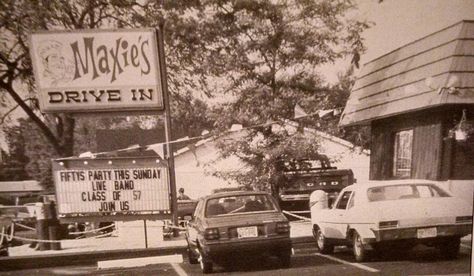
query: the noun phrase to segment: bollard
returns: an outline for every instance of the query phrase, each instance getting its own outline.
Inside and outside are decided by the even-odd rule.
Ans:
[[[54,201],[51,201],[49,205],[48,206],[48,218],[49,216],[48,225],[48,232],[49,240],[53,240],[55,241],[60,240],[59,236],[60,224],[57,215],[55,203]],[[50,249],[53,250],[61,250],[61,243],[59,242],[53,242],[51,243],[50,244]]]
[[[47,240],[49,239],[48,228],[48,224],[46,216],[46,211],[44,203],[40,202],[35,203],[36,229],[37,239],[43,240]],[[50,248],[50,244],[46,242],[38,242],[39,245],[38,250],[42,251],[49,250]]]

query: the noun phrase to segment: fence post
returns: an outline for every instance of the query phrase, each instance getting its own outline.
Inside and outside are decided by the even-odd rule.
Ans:
[[[46,216],[46,211],[45,204],[41,202],[37,202],[35,205],[36,227],[37,239],[43,240],[47,240],[49,239],[48,230],[48,224]],[[41,251],[49,250],[50,248],[50,244],[46,242],[38,242],[38,249]]]
[[[48,228],[49,240],[56,240],[54,241],[60,240],[59,234],[60,224],[58,218],[57,219],[56,205],[54,201],[49,202],[48,215],[49,219]],[[61,250],[61,246],[60,242],[54,242],[50,244],[50,249],[53,250]]]

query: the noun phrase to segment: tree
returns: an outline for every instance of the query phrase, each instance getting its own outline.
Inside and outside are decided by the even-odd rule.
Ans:
[[[135,27],[156,27],[165,20],[170,31],[166,32],[169,87],[175,98],[174,110],[179,110],[184,102],[187,109],[195,104],[197,109],[201,109],[204,103],[192,101],[192,92],[200,85],[205,85],[205,78],[198,75],[200,55],[199,44],[192,35],[188,35],[187,30],[192,34],[194,23],[192,19],[181,16],[186,10],[196,6],[198,2],[191,1],[158,1],[96,0],[52,1],[46,0],[6,0],[0,2],[0,104],[5,105],[10,102],[7,95],[21,108],[32,122],[38,127],[51,151],[48,156],[37,156],[41,158],[53,158],[70,156],[74,155],[76,119],[70,115],[66,114],[47,115],[40,112],[32,73],[31,61],[29,57],[28,36],[31,32],[42,30],[64,30],[109,28],[120,27],[126,28]],[[207,125],[206,117],[194,121]],[[8,111],[0,116],[3,123],[9,114]],[[196,128],[201,126],[195,123]],[[194,133],[198,131],[193,129]]]
[[[269,183],[273,184],[271,188],[276,189],[282,174],[281,163],[290,160],[316,159],[320,157],[317,138],[305,136],[300,132],[293,133],[280,127],[281,131],[272,131],[271,122],[282,122],[288,119],[293,119],[295,104],[301,105],[309,114],[321,109],[333,108],[334,102],[343,107],[343,97],[337,94],[342,90],[326,85],[317,70],[318,66],[349,55],[353,56],[354,63],[359,62],[357,58],[364,49],[361,32],[369,27],[368,23],[345,18],[345,14],[355,7],[350,0],[336,1],[234,1],[216,0],[207,2],[212,15],[205,24],[208,31],[217,34],[213,44],[214,65],[220,68],[218,76],[227,80],[228,85],[221,90],[235,100],[216,111],[216,122],[224,130],[235,122],[247,126],[261,126],[248,129],[242,137],[233,141],[223,141],[220,146],[223,157],[233,154],[237,155],[248,167],[248,171],[224,176],[233,178],[243,184],[250,184],[268,189]],[[317,127],[317,120],[313,118],[300,121],[311,127]]]
[[[18,125],[6,128],[6,142],[9,148],[9,152],[2,152],[3,158],[2,162],[0,162],[0,181],[17,181],[30,179],[25,169],[25,167],[29,160],[25,152],[25,142],[24,138],[21,134],[21,127]]]

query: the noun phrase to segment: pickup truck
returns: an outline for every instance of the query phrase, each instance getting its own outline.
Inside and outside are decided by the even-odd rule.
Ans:
[[[328,194],[329,207],[335,200],[338,194],[342,189],[356,182],[352,170],[348,169],[336,169],[338,168],[327,165],[326,166],[307,169],[293,170],[288,170],[284,173],[287,183],[282,187],[281,187],[277,196],[281,208],[286,211],[295,211],[299,214],[309,216],[309,202],[310,194],[317,190],[322,190]]]

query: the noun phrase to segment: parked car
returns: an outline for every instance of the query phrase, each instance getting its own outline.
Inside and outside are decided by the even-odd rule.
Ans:
[[[455,258],[459,251],[461,237],[472,233],[472,207],[466,202],[454,197],[433,182],[422,180],[395,180],[393,181],[381,181],[349,186],[342,190],[332,208],[320,208],[321,205],[316,204],[311,207],[311,217],[313,228],[313,234],[320,252],[324,254],[332,253],[335,245],[346,245],[353,246],[353,253],[357,261],[363,261],[367,259],[370,250],[381,251],[396,248],[402,250],[407,250],[419,244],[437,247],[445,258]]]
[[[186,237],[188,245],[188,255],[190,263],[195,264],[199,262],[204,273],[212,273],[213,263],[229,264],[236,260],[238,254],[245,254],[245,256],[260,255],[265,253],[277,256],[284,267],[290,267],[292,246],[290,236],[290,227],[288,221],[279,208],[276,201],[270,194],[264,192],[241,191],[233,192],[216,193],[199,199],[192,220],[187,224]]]

